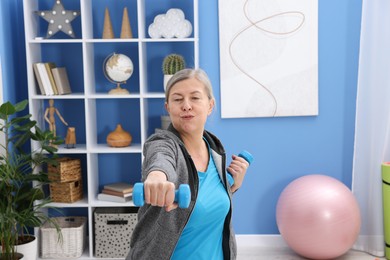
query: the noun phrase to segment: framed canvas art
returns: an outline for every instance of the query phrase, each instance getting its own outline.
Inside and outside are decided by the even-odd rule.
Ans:
[[[318,0],[219,0],[219,29],[220,51],[221,101],[221,118],[270,117],[295,116],[309,116],[318,115]]]

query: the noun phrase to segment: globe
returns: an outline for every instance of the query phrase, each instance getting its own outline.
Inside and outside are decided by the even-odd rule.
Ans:
[[[117,84],[117,88],[110,91],[109,94],[126,94],[130,93],[126,90],[121,88],[120,84],[126,83],[126,82],[131,76],[133,72],[133,64],[131,60],[127,55],[114,53],[106,57],[103,66],[104,74],[109,81]]]

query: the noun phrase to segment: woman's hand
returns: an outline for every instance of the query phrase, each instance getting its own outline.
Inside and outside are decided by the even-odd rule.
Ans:
[[[145,203],[150,204],[153,206],[164,207],[167,212],[177,208],[178,204],[174,202],[175,194],[175,186],[173,182],[168,182],[165,173],[158,171],[150,172],[148,176],[144,182],[144,189]]]
[[[227,168],[227,171],[231,174],[234,180],[234,184],[231,186],[231,190],[233,193],[238,190],[241,186],[243,182],[248,166],[249,168],[249,164],[244,158],[234,155],[232,157],[233,160]]]

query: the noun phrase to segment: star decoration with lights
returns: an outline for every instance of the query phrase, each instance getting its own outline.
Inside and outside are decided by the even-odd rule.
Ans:
[[[75,35],[71,25],[71,23],[76,17],[80,15],[80,11],[69,10],[65,10],[63,5],[60,0],[56,0],[52,10],[36,11],[35,13],[44,19],[49,23],[48,29],[46,37],[49,38],[58,32],[61,31],[75,39]]]

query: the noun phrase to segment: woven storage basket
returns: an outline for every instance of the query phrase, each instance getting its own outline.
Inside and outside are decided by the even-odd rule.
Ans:
[[[54,165],[50,164],[48,166],[49,178],[51,181],[60,182],[64,182],[75,181],[81,179],[81,163],[80,159],[75,159],[67,157],[57,158],[58,165]]]
[[[50,183],[50,192],[51,200],[54,202],[58,202],[71,203],[79,200],[83,198],[82,180],[80,178],[80,180],[68,182],[60,182]]]
[[[86,242],[86,217],[73,216],[71,217],[59,217],[51,218],[51,220],[56,221],[58,225],[61,229],[62,236],[62,240],[59,240],[57,231],[53,223],[49,222],[45,222],[40,229],[41,233],[41,254],[42,258],[58,258],[62,259],[67,258],[73,258],[80,257],[84,250]]]

